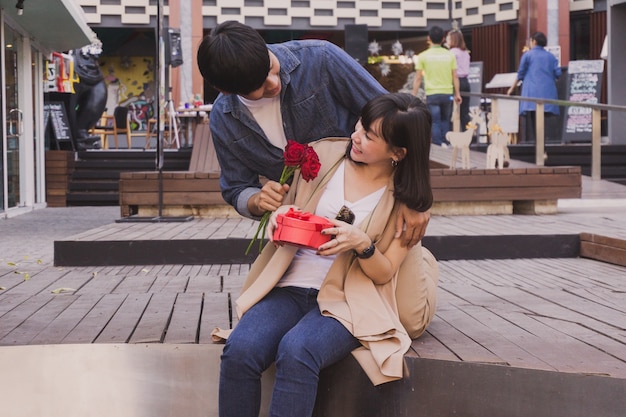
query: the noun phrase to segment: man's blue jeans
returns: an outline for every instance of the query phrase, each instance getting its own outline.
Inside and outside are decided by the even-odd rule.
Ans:
[[[450,131],[452,110],[453,106],[452,96],[447,94],[435,94],[427,96],[426,101],[427,106],[432,116],[432,143],[439,146],[443,143],[449,144],[445,138],[446,133]]]
[[[221,359],[219,398],[219,417],[258,417],[261,399],[261,373],[276,361],[276,375],[269,415],[273,417],[290,417],[311,416],[314,407],[320,370],[339,361],[361,344],[337,319],[321,316],[316,299],[318,290],[290,287],[280,288],[276,287],[258,303],[245,313],[227,340]]]

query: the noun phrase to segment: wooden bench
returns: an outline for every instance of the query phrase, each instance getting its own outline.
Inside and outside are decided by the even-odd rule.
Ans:
[[[511,161],[508,169],[484,169],[485,153],[471,152],[472,165],[482,168],[464,169],[448,169],[452,150],[433,147],[430,157],[431,179],[435,203],[432,209],[434,215],[535,214],[551,214],[557,212],[557,200],[563,198],[580,198],[582,191],[581,167],[542,167],[518,161]],[[197,127],[189,170],[184,172],[162,172],[163,191],[162,214],[168,216],[227,216],[236,215],[234,209],[226,204],[221,196],[219,184],[219,168],[208,124],[202,124]],[[135,214],[142,216],[153,216],[157,214],[159,177],[159,172],[127,172],[121,174],[119,188],[121,215],[125,217]]]
[[[589,258],[622,266],[626,266],[626,242],[621,239],[590,233],[580,233],[580,256],[582,257]]]
[[[165,216],[193,215],[198,216],[216,215],[215,211],[224,212],[230,212],[221,195],[219,180],[220,171],[208,123],[201,123],[196,126],[191,157],[188,171],[152,171],[124,172],[120,174],[119,189],[119,201],[122,218],[133,215],[146,216],[154,216],[158,214],[159,206],[159,186],[162,185],[162,201],[161,214]]]
[[[47,150],[45,156],[46,202],[48,207],[66,207],[66,197],[69,191],[69,184],[75,166],[74,153],[63,150]]]
[[[451,215],[460,214],[546,214],[555,213],[557,209],[557,200],[561,198],[580,198],[582,191],[581,167],[524,167],[522,168],[488,169],[461,169],[431,168],[430,173],[435,203],[432,210],[433,214]]]

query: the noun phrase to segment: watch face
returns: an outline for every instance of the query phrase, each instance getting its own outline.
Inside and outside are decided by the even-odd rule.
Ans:
[[[365,259],[369,258],[374,254],[375,250],[375,246],[372,242],[372,244],[364,250],[361,254],[357,254],[357,257],[361,259]]]

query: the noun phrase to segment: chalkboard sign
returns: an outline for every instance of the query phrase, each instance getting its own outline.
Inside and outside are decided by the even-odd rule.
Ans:
[[[60,102],[49,102],[44,104],[44,131],[52,133],[56,141],[57,149],[68,150],[73,150],[73,145],[70,125],[64,103]]]
[[[483,62],[470,62],[470,68],[469,73],[467,78],[470,86],[470,93],[482,93],[483,66]],[[481,102],[481,98],[473,95],[470,99],[470,107],[480,107]]]
[[[584,60],[582,61],[570,61],[568,68],[567,84],[565,100],[584,103],[598,103],[601,90],[602,75],[604,68],[604,60]],[[592,137],[592,109],[590,108],[569,106],[565,108],[565,114],[563,118],[563,127],[562,142],[585,141],[591,141]]]

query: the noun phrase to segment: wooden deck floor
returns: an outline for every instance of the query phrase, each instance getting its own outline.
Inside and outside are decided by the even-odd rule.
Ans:
[[[316,416],[381,417],[380,410],[407,409],[386,415],[420,417],[458,414],[473,417],[570,417],[597,416],[620,417],[626,404],[626,267],[579,257],[540,258],[468,259],[441,261],[437,313],[426,333],[412,343],[406,362],[413,375],[397,385],[374,389],[363,375],[338,390],[321,392]],[[74,267],[54,266],[46,249],[36,245],[37,256],[0,263],[0,354],[12,362],[3,369],[0,386],[7,395],[32,405],[28,412],[18,406],[10,406],[11,415],[40,416],[44,406],[49,416],[81,417],[97,403],[115,402],[122,416],[139,401],[151,403],[134,412],[132,416],[216,416],[216,396],[220,346],[213,345],[209,334],[215,326],[230,327],[237,323],[229,309],[248,271],[249,263],[184,264],[180,263]],[[623,201],[596,201],[595,206],[565,204],[558,215],[530,216],[433,216],[429,225],[427,238],[469,238],[477,246],[488,236],[507,235],[511,246],[526,242],[525,235],[597,233],[626,243],[626,212]],[[187,242],[243,240],[251,239],[257,223],[237,218],[196,220],[178,223],[111,223],[57,240],[84,244],[114,240]],[[358,369],[348,359],[329,370],[322,379],[334,385]],[[348,392],[359,393],[349,407],[337,414],[338,404],[345,404]],[[68,389],[82,391],[69,407],[63,396]],[[83,389],[80,381],[86,380],[105,389]],[[40,375],[67,375],[69,379],[48,379]],[[20,382],[23,376],[40,383]],[[378,398],[388,398],[382,406]]]
[[[506,366],[626,378],[626,268],[583,258],[500,259],[440,261],[441,276],[437,314],[427,333],[413,343],[414,354],[420,357],[466,362],[497,364]],[[249,268],[249,264],[99,266],[59,267],[31,263],[26,267],[6,264],[0,265],[0,280],[4,289],[0,294],[0,346],[84,343],[211,343],[209,333],[215,326],[228,327],[237,323],[229,309]],[[428,236],[481,236],[486,233],[526,234],[595,232],[626,240],[626,222],[620,208],[601,215],[575,212],[543,216],[490,216],[434,217],[429,226]],[[251,238],[256,225],[253,221],[237,219],[203,219],[178,224],[164,223],[111,224],[74,236],[70,239],[198,239]]]
[[[626,268],[581,258],[462,261],[442,261],[437,314],[427,333],[412,343],[414,352],[419,357],[457,361],[497,364],[515,367],[626,378]],[[74,268],[69,269],[49,267],[32,274],[28,281],[4,266],[1,278],[6,289],[0,297],[0,346],[78,343],[211,343],[209,332],[216,326],[228,327],[237,319],[229,317],[229,303],[237,294],[249,265],[221,265],[201,266],[164,265],[139,267]]]

